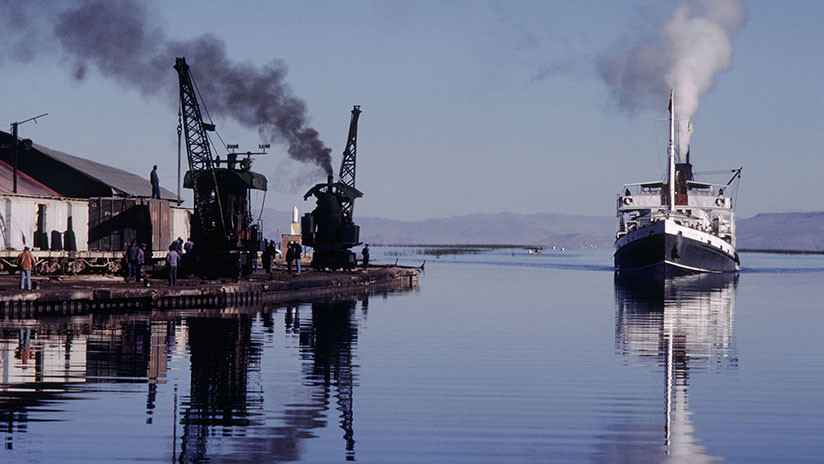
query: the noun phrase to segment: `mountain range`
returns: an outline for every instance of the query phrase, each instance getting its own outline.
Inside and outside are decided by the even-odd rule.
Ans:
[[[606,248],[612,247],[617,219],[611,217],[572,215],[553,213],[520,214],[503,212],[492,214],[485,213],[412,221],[403,221],[371,217],[356,217],[356,223],[360,226],[362,242],[376,245],[403,244],[496,244],[575,248],[589,247]],[[744,250],[824,251],[824,212],[805,212],[801,213],[762,213],[750,218],[736,220],[737,248]],[[291,221],[291,213],[265,209],[262,217],[267,231],[278,226],[282,234],[287,232]]]

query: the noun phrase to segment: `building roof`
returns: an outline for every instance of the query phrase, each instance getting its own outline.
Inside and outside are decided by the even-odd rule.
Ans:
[[[26,195],[44,197],[62,197],[58,192],[37,181],[26,174],[18,171],[17,193],[21,195]],[[13,185],[13,167],[7,163],[0,160],[0,193],[5,194],[12,194],[14,190]]]
[[[50,157],[84,174],[90,178],[105,183],[111,187],[115,196],[151,197],[152,189],[148,172],[142,177],[123,170],[61,152],[38,144],[33,144],[33,148]],[[177,195],[161,187],[161,199],[177,200]]]
[[[63,196],[81,198],[104,196],[149,197],[152,191],[148,172],[141,176],[93,161],[75,156],[34,143],[30,150],[20,151],[18,155],[18,171],[26,174],[39,183]],[[0,161],[4,161],[8,164],[12,164],[13,152],[6,146],[0,150]],[[161,187],[161,199],[177,200],[176,195],[170,191]],[[0,145],[9,145],[12,138],[10,134],[0,131]],[[20,181],[18,176],[18,192],[20,189]]]

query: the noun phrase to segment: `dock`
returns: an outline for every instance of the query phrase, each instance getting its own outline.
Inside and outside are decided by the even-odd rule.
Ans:
[[[157,278],[139,282],[126,282],[124,278],[86,275],[51,277],[32,277],[37,288],[29,292],[20,292],[18,275],[0,275],[0,320],[19,319],[104,312],[114,312],[134,310],[216,308],[256,305],[266,303],[285,303],[361,290],[417,289],[420,270],[416,268],[393,266],[378,266],[346,272],[333,272],[305,270],[298,275],[279,269],[270,275],[260,271],[246,279],[235,281],[231,279],[205,280],[191,277],[178,279],[177,286],[170,287],[166,279]]]

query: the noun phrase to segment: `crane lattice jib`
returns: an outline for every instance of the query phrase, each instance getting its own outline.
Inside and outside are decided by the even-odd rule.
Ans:
[[[339,175],[341,183],[354,188],[355,184],[356,160],[357,136],[357,127],[359,115],[361,112],[359,105],[354,105],[351,115],[348,137],[346,147],[343,153]],[[351,218],[353,213],[354,199],[349,200],[342,205],[345,213]]]
[[[175,68],[179,75],[181,108],[188,160],[194,196],[195,209],[198,211],[203,231],[224,233],[225,227],[210,147],[206,134],[206,129],[195,93],[195,89],[189,68],[184,58],[176,58]]]

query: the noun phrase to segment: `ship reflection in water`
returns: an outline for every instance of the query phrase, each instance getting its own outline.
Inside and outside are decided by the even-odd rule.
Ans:
[[[717,461],[702,444],[691,417],[688,398],[691,372],[719,372],[737,368],[737,355],[733,340],[733,322],[735,290],[738,279],[738,274],[699,274],[665,278],[646,277],[615,272],[616,348],[619,355],[628,357],[630,368],[644,365],[660,371],[663,377],[663,400],[664,424],[661,434],[662,451],[669,458],[685,458],[693,462]],[[657,462],[664,459],[659,453],[650,452],[641,459]],[[633,459],[640,457],[636,443],[632,449],[624,450],[634,454]]]
[[[145,459],[177,462],[273,462],[302,460],[303,440],[316,438],[318,430],[337,426],[342,431],[337,459],[355,460],[354,392],[357,385],[357,367],[353,362],[358,336],[358,320],[367,316],[369,294],[357,294],[309,303],[264,308],[234,308],[218,311],[175,311],[129,314],[92,315],[45,320],[0,320],[0,416],[6,451],[12,454],[17,447],[27,448],[43,422],[76,422],[78,408],[86,415],[103,414],[92,403],[74,407],[69,403],[109,391],[134,391],[133,385],[146,384],[145,402],[117,402],[107,414],[118,415],[126,422],[142,414],[149,429],[135,429],[120,442],[97,430],[74,431],[79,435],[99,434],[109,447],[93,457],[100,461],[120,459],[132,440],[169,444]],[[60,440],[72,440],[68,430],[64,439],[60,433],[50,446],[53,454],[37,457],[46,461],[59,458]]]

